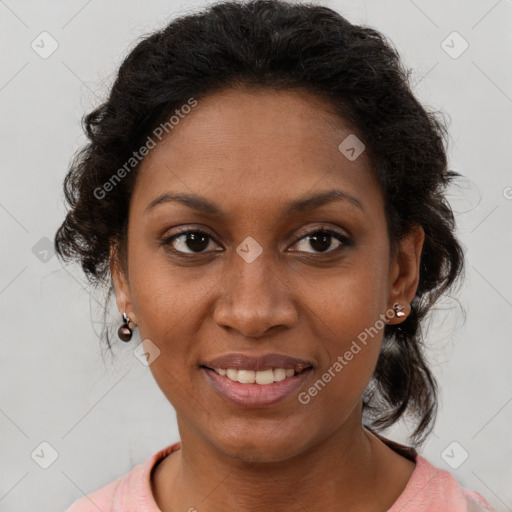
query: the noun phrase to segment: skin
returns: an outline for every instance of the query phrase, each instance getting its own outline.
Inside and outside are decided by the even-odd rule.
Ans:
[[[130,203],[128,230],[128,269],[121,268],[112,249],[111,266],[118,307],[136,323],[142,340],[150,339],[161,352],[149,367],[158,385],[176,411],[182,449],[166,457],[154,470],[151,481],[154,497],[162,512],[195,509],[201,512],[235,510],[340,511],[386,511],[403,491],[416,465],[390,449],[361,426],[362,395],[374,371],[383,339],[383,329],[305,406],[298,401],[296,392],[274,406],[248,410],[229,403],[214,390],[198,364],[208,359],[233,351],[254,354],[277,352],[312,361],[315,367],[300,392],[308,389],[351,345],[352,341],[398,301],[405,306],[406,316],[417,288],[424,232],[418,225],[391,255],[385,221],[383,197],[365,152],[351,162],[337,147],[354,130],[330,110],[330,104],[306,91],[227,89],[205,98],[143,159]],[[337,188],[359,199],[363,211],[347,200],[334,201],[312,210],[283,216],[285,203],[311,193]],[[225,218],[216,218],[176,202],[166,202],[144,213],[149,203],[164,192],[196,194],[211,200],[225,213]],[[159,245],[165,237],[177,233],[177,227],[206,230],[211,237],[199,250],[183,236],[165,246]],[[304,236],[324,226],[349,237],[349,246],[333,237],[322,251]],[[264,251],[249,264],[235,250],[250,235]],[[185,252],[183,258],[173,255],[172,247]],[[389,323],[404,321],[396,316]]]

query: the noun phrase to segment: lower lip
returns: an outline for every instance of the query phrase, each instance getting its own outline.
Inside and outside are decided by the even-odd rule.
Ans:
[[[202,369],[213,386],[224,398],[240,407],[249,408],[259,408],[273,405],[285,399],[301,387],[311,372],[312,368],[305,369],[300,373],[280,381],[265,385],[255,384],[245,384],[233,381],[224,376],[220,375],[210,368],[202,367]]]

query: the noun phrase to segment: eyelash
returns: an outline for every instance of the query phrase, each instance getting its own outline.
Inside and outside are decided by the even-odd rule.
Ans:
[[[202,235],[217,243],[214,238],[207,232],[198,228],[192,229],[187,229],[185,228],[174,234],[162,240],[161,245],[165,247],[177,256],[187,258],[209,253],[207,251],[186,253],[172,248],[172,242],[178,238],[191,233]],[[322,252],[305,253],[308,254],[316,254],[321,255],[335,253],[352,244],[351,240],[346,236],[334,230],[324,227],[320,227],[306,233],[299,238],[293,245],[304,239],[316,234],[326,234],[331,236],[341,242],[342,245],[334,249]],[[295,252],[302,252],[300,251],[292,251]]]

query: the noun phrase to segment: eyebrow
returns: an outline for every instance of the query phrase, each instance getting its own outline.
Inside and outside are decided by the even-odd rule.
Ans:
[[[314,193],[286,203],[283,214],[286,216],[314,209],[335,201],[347,201],[361,210],[364,211],[362,203],[359,199],[340,189],[333,189],[318,193]],[[158,205],[160,205],[171,202],[177,202],[197,211],[212,216],[221,217],[225,217],[226,213],[221,210],[216,204],[205,198],[200,196],[190,194],[178,193],[164,193],[153,200],[147,205],[144,211],[144,216]]]

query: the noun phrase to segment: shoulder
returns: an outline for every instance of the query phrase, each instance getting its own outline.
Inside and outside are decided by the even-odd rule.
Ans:
[[[104,512],[159,512],[151,491],[150,478],[151,472],[158,462],[170,453],[180,447],[180,441],[162,449],[152,455],[144,462],[136,466],[127,473],[108,484],[74,501],[65,512],[96,512],[100,510]]]
[[[481,495],[476,492],[463,488],[457,480],[447,471],[434,466],[421,456],[417,454],[416,461],[416,467],[405,489],[398,499],[388,512],[396,512],[401,511],[428,512],[446,510],[453,512],[492,512],[493,510]]]

